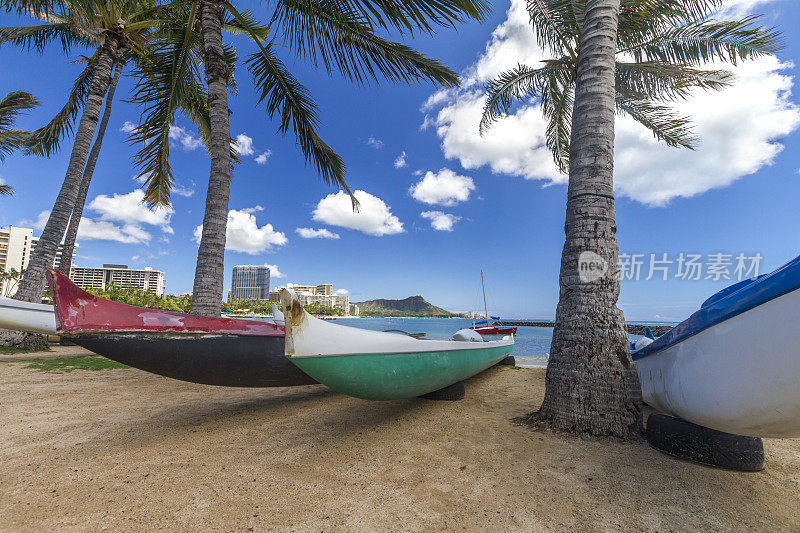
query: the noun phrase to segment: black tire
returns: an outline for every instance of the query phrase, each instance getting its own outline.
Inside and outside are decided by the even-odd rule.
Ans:
[[[465,387],[463,382],[459,381],[451,385],[435,391],[419,396],[420,398],[439,401],[455,401],[463,399],[465,395]]]
[[[700,426],[684,420],[661,414],[651,414],[647,420],[646,440],[654,448],[664,453],[686,460],[713,467],[746,472],[756,472],[764,469],[765,460],[762,438],[742,436],[723,432]]]
[[[509,366],[514,366],[516,365],[514,356],[508,356],[496,364],[500,365]]]

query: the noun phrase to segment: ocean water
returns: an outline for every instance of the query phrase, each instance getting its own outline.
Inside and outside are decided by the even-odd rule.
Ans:
[[[471,327],[473,321],[469,319],[400,318],[337,318],[334,323],[366,329],[380,331],[391,329],[397,329],[412,333],[424,332],[428,338],[433,339],[446,340],[451,339],[453,334],[460,329]],[[552,336],[552,328],[532,327],[524,327],[520,326],[517,331],[514,350],[512,354],[519,365],[542,364],[547,362]]]

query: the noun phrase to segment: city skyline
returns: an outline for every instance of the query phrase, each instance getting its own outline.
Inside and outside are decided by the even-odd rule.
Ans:
[[[293,138],[274,133],[276,128],[255,105],[258,96],[247,83],[231,101],[231,126],[243,162],[235,167],[231,190],[224,286],[230,287],[232,265],[264,262],[274,267],[271,284],[331,282],[358,301],[380,298],[397,299],[419,294],[438,306],[457,312],[481,308],[480,269],[485,270],[488,307],[505,317],[552,319],[559,293],[558,275],[564,239],[565,177],[555,171],[543,142],[545,132],[539,107],[522,103],[481,137],[478,130],[484,82],[520,62],[535,64],[545,56],[537,47],[521,0],[496,7],[484,23],[471,23],[409,40],[410,44],[463,74],[463,88],[441,91],[425,84],[352,87],[348,82],[300,64],[296,72],[320,103],[320,132],[346,160],[347,180],[361,202],[361,215],[352,214],[346,194],[321,182],[297,151]],[[735,85],[718,93],[699,92],[678,108],[693,117],[701,143],[695,152],[664,146],[623,116],[617,121],[616,200],[620,253],[630,256],[729,255],[735,257],[761,255],[760,272],[768,272],[799,254],[800,240],[785,230],[800,223],[793,199],[800,195],[800,113],[794,93],[798,68],[789,60],[800,55],[800,31],[783,21],[800,20],[800,5],[785,0],[729,1],[725,9],[738,15],[763,14],[765,24],[780,26],[786,45],[777,57],[763,57],[734,67]],[[130,159],[138,148],[127,141],[130,129],[138,123],[141,110],[125,100],[133,87],[123,76],[81,225],[76,264],[122,263],[137,266],[151,265],[169,273],[171,293],[191,292],[209,168],[197,131],[180,115],[170,133],[175,185],[170,208],[147,210]],[[40,230],[59,188],[69,154],[62,151],[48,160],[12,154],[0,168],[0,180],[16,189],[15,197],[0,197],[0,226],[19,225]],[[629,320],[681,320],[734,279],[682,279],[674,270],[666,281],[659,277],[623,280],[619,305]],[[63,99],[80,67],[53,53],[33,58],[26,52],[10,49],[0,58],[0,67],[16,73],[0,82],[0,91],[27,90],[41,100],[41,106],[19,118],[20,128],[41,127],[63,104]],[[243,39],[235,44],[245,54],[253,47]],[[9,24],[29,22],[8,14]],[[42,78],[42,68],[54,74]]]

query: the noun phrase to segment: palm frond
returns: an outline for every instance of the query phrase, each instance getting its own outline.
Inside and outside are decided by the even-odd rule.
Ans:
[[[4,27],[0,28],[0,44],[10,44],[24,49],[28,51],[33,50],[42,53],[47,45],[54,41],[60,42],[61,48],[65,53],[71,51],[73,46],[87,45],[87,40],[77,36],[69,23],[61,23],[47,24],[31,26]]]
[[[51,119],[49,123],[33,132],[28,142],[27,154],[49,157],[54,152],[59,150],[61,138],[71,135],[74,126],[74,122],[80,110],[82,109],[89,91],[94,65],[94,58],[91,58],[84,69],[76,79],[65,104],[59,112]]]
[[[549,121],[546,131],[546,144],[551,151],[555,162],[560,172],[567,173],[569,169],[569,159],[572,113],[574,101],[574,85],[571,80],[565,78],[563,71],[550,71],[547,83],[543,85],[542,91],[541,104],[545,118]]]
[[[130,142],[142,144],[142,148],[135,154],[134,159],[141,177],[145,178],[145,199],[150,206],[169,205],[173,174],[169,160],[170,147],[169,136],[176,112],[182,108],[198,126],[207,147],[210,139],[210,127],[207,110],[207,95],[202,79],[198,52],[201,48],[196,15],[197,5],[195,1],[190,9],[174,13],[157,32],[157,38],[137,63],[134,73],[136,81],[131,102],[142,105],[143,109],[139,126],[132,132]]]
[[[617,90],[637,99],[644,99],[660,101],[667,101],[688,98],[695,87],[706,90],[720,90],[732,84],[735,76],[730,71],[720,70],[701,70],[685,65],[648,61],[635,63],[621,62],[616,62],[616,82]]]
[[[412,33],[418,29],[428,33],[433,33],[437,26],[454,26],[470,19],[481,22],[491,11],[491,3],[485,0],[409,0],[400,2],[388,0],[351,0],[347,2],[351,9],[356,10],[379,26],[387,30],[393,28],[398,31]]]
[[[276,8],[270,26],[283,35],[288,47],[297,54],[307,59],[315,66],[321,63],[329,74],[336,70],[352,82],[363,84],[370,80],[378,81],[381,76],[391,82],[409,82],[426,79],[443,86],[454,86],[458,84],[458,75],[437,61],[424,56],[409,46],[384,39],[375,33],[369,19],[353,9],[343,0],[281,0],[276,2]]]
[[[6,156],[11,154],[14,151],[23,147],[30,136],[29,132],[12,128],[17,116],[24,111],[33,108],[39,104],[38,100],[30,94],[22,91],[15,91],[10,93],[0,101],[0,162],[4,161]],[[7,186],[9,192],[3,193],[10,195],[14,190]]]
[[[323,141],[316,130],[319,121],[316,106],[307,89],[289,73],[285,66],[276,56],[271,43],[264,43],[260,51],[249,56],[247,60],[247,66],[260,93],[258,103],[265,102],[268,116],[273,119],[277,114],[281,122],[277,131],[285,135],[291,125],[306,162],[312,161],[319,175],[327,184],[336,184],[349,193],[356,206],[355,198],[345,180],[345,165],[341,157]]]
[[[11,186],[5,185],[0,185],[0,195],[11,196],[14,194],[14,190]]]
[[[619,53],[630,54],[636,62],[647,61],[657,61],[693,65],[697,65],[716,60],[737,64],[740,61],[777,53],[783,46],[781,34],[773,28],[760,27],[757,23],[761,17],[751,16],[738,21],[708,21],[692,22],[666,29],[653,38],[620,49]]]
[[[656,138],[674,147],[682,147],[690,149],[694,149],[699,139],[693,134],[691,126],[691,120],[686,117],[679,116],[669,107],[644,100],[627,97],[618,93],[616,97],[617,109],[629,115],[635,120],[650,130]]]
[[[537,41],[541,47],[546,49],[555,55],[567,54],[577,58],[577,43],[579,42],[580,30],[574,10],[572,0],[527,0],[527,8]]]
[[[515,102],[525,98],[533,98],[541,95],[545,84],[549,83],[553,70],[559,70],[564,71],[568,67],[561,61],[552,61],[547,66],[536,69],[523,65],[519,65],[514,69],[504,72],[485,86],[485,90],[487,97],[479,127],[479,131],[481,135],[495,122],[507,114]]]

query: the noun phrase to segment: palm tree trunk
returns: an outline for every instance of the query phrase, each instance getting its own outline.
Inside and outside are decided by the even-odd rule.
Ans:
[[[98,121],[104,97],[109,85],[112,68],[117,56],[119,45],[118,38],[111,34],[100,47],[91,84],[77,131],[65,178],[47,222],[36,247],[32,253],[25,275],[15,296],[20,301],[39,302],[42,294],[45,270],[51,268],[77,198],[81,178],[91,143]]]
[[[565,229],[566,236],[560,271],[560,295],[546,378],[546,394],[539,412],[532,416],[536,422],[555,428],[574,432],[630,438],[641,434],[641,391],[637,373],[631,358],[624,316],[616,306],[620,289],[613,184],[614,129],[615,113],[615,53],[620,0],[587,0],[578,66],[571,138],[568,195]],[[605,274],[598,277],[588,264],[600,265]]]
[[[220,316],[223,290],[223,269],[230,187],[231,172],[229,111],[227,97],[229,73],[224,57],[221,27],[221,12],[219,6],[212,1],[201,1],[200,7],[206,81],[208,88],[208,101],[211,135],[211,168],[201,240],[199,246],[192,298],[192,313],[207,316]]]
[[[123,64],[118,62],[115,66],[115,70],[107,91],[104,112],[99,124],[97,136],[89,154],[83,174],[77,199],[71,215],[64,242],[59,268],[65,275],[69,276],[74,252],[75,242],[88,191],[110,117],[112,104],[117,84],[120,78],[123,68]]]

